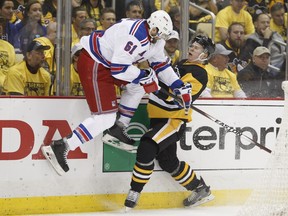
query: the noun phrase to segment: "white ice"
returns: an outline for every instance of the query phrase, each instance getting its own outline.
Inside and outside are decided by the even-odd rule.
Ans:
[[[90,216],[117,216],[121,215],[126,216],[236,216],[241,206],[222,206],[220,207],[202,207],[186,208],[168,209],[146,210],[140,210],[134,209],[127,212],[125,212],[124,208],[122,211],[104,212],[82,213],[57,214],[49,215],[50,216],[65,216],[69,215]]]

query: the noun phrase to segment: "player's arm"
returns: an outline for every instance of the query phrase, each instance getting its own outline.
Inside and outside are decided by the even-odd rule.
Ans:
[[[139,80],[146,75],[146,74],[145,70],[141,69],[139,69],[135,63],[137,63],[137,57],[140,58],[138,54],[145,51],[142,47],[140,43],[136,38],[132,36],[128,36],[128,38],[119,38],[119,44],[118,42],[115,48],[114,46],[114,52],[111,61],[111,74],[114,78],[125,81],[135,83],[139,83]]]
[[[134,37],[129,35],[128,40],[124,41],[117,46],[119,46],[117,50],[116,49],[112,58],[111,67],[111,73],[114,78],[128,82],[142,85],[146,93],[154,92],[158,90],[158,81],[154,70],[148,67],[144,68],[140,68],[137,61],[141,61],[141,53],[145,53],[146,51],[141,45],[139,41]]]
[[[184,83],[191,83],[192,87],[193,87],[192,90],[191,95],[192,93],[192,102],[194,102],[201,94],[205,89],[207,85],[208,80],[208,76],[206,71],[204,68],[194,65],[196,66],[190,66],[190,67],[187,73],[182,76],[181,79]]]
[[[158,79],[171,89],[180,88],[184,84],[175,72],[171,66],[171,61],[164,53],[164,47],[165,43],[164,39],[159,41],[158,40],[156,45],[157,47],[156,51],[148,60],[150,67],[155,71],[158,78]]]

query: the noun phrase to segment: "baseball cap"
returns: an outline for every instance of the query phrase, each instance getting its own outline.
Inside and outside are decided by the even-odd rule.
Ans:
[[[215,46],[215,50],[213,54],[214,55],[218,54],[223,55],[228,55],[233,52],[231,51],[233,50],[228,50],[221,44],[216,44]]]
[[[42,45],[40,42],[33,40],[29,45],[27,49],[27,52],[31,52],[33,50],[49,50],[50,48],[50,46],[46,45]]]
[[[174,39],[180,40],[179,39],[179,35],[177,31],[173,30],[169,36],[168,36],[167,40]]]
[[[255,48],[253,52],[253,56],[259,56],[266,53],[270,55],[270,53],[269,49],[263,46],[258,46],[260,47]]]
[[[76,43],[72,48],[71,51],[71,58],[73,58],[73,57],[79,50],[83,49],[83,47],[80,43]]]

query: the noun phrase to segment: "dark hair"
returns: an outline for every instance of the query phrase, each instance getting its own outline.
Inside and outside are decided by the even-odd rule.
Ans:
[[[0,25],[3,29],[2,33],[5,34],[5,33],[6,19],[0,15]],[[1,36],[0,34],[0,40],[1,38],[2,34]]]
[[[44,17],[49,11],[52,15],[52,17],[56,17],[57,16],[57,12],[56,8],[55,8],[53,3],[52,0],[45,0],[42,7],[43,9],[43,13]]]
[[[253,23],[258,21],[258,20],[261,15],[265,15],[269,17],[270,18],[269,14],[265,13],[258,13],[260,14],[255,14],[253,17]]]
[[[169,13],[168,13],[170,17],[172,20],[173,23],[173,20],[176,18],[174,17],[180,15],[180,8],[177,6],[173,6],[172,8],[171,6]]]
[[[29,18],[28,15],[30,9],[33,4],[37,4],[37,3],[41,5],[42,8],[42,6],[38,0],[29,0],[27,4],[25,5],[25,9],[23,13],[23,19],[22,21],[24,25],[27,24]],[[41,20],[40,20],[37,22],[41,25],[42,25]]]
[[[126,9],[124,10],[128,11],[132,8],[131,7],[135,6],[139,6],[142,10],[143,8],[143,7],[142,3],[138,0],[133,0],[126,5]]]
[[[276,11],[283,9],[285,9],[284,5],[280,2],[278,2],[274,4],[273,5],[270,9],[270,13],[274,13]]]
[[[71,16],[73,17],[71,18],[76,18],[77,14],[77,12],[82,11],[86,11],[86,9],[82,6],[78,6],[80,7],[73,7]]]
[[[245,32],[245,27],[243,23],[237,22],[233,22],[230,26],[229,24],[228,31],[227,29],[228,33],[231,33],[232,29],[233,26],[238,25],[242,26]]]
[[[116,14],[115,10],[112,8],[103,8],[103,9],[100,14],[100,18],[102,18],[102,16],[106,13],[112,13]]]

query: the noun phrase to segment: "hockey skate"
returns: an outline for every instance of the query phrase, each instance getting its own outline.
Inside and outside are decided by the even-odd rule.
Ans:
[[[189,196],[183,201],[183,205],[187,207],[189,206],[193,206],[194,207],[205,203],[210,201],[214,199],[214,197],[211,193],[210,188],[210,186],[207,186],[201,176],[200,181],[200,182],[197,188],[193,190],[192,191],[191,195]]]
[[[135,207],[137,205],[140,195],[140,193],[132,190],[130,189],[127,196],[124,204],[126,208],[126,211],[128,211]]]
[[[135,146],[135,141],[129,137],[129,136],[126,131],[124,126],[121,122],[117,121],[112,127],[107,130],[106,131],[105,135],[102,138],[103,143],[114,147],[128,152],[131,153],[136,153],[137,149],[137,146]]]
[[[41,147],[42,152],[45,157],[50,163],[55,170],[60,176],[64,174],[69,171],[69,166],[68,168],[67,160],[68,148],[62,138],[61,140],[53,141],[52,142],[50,145],[44,146]]]

